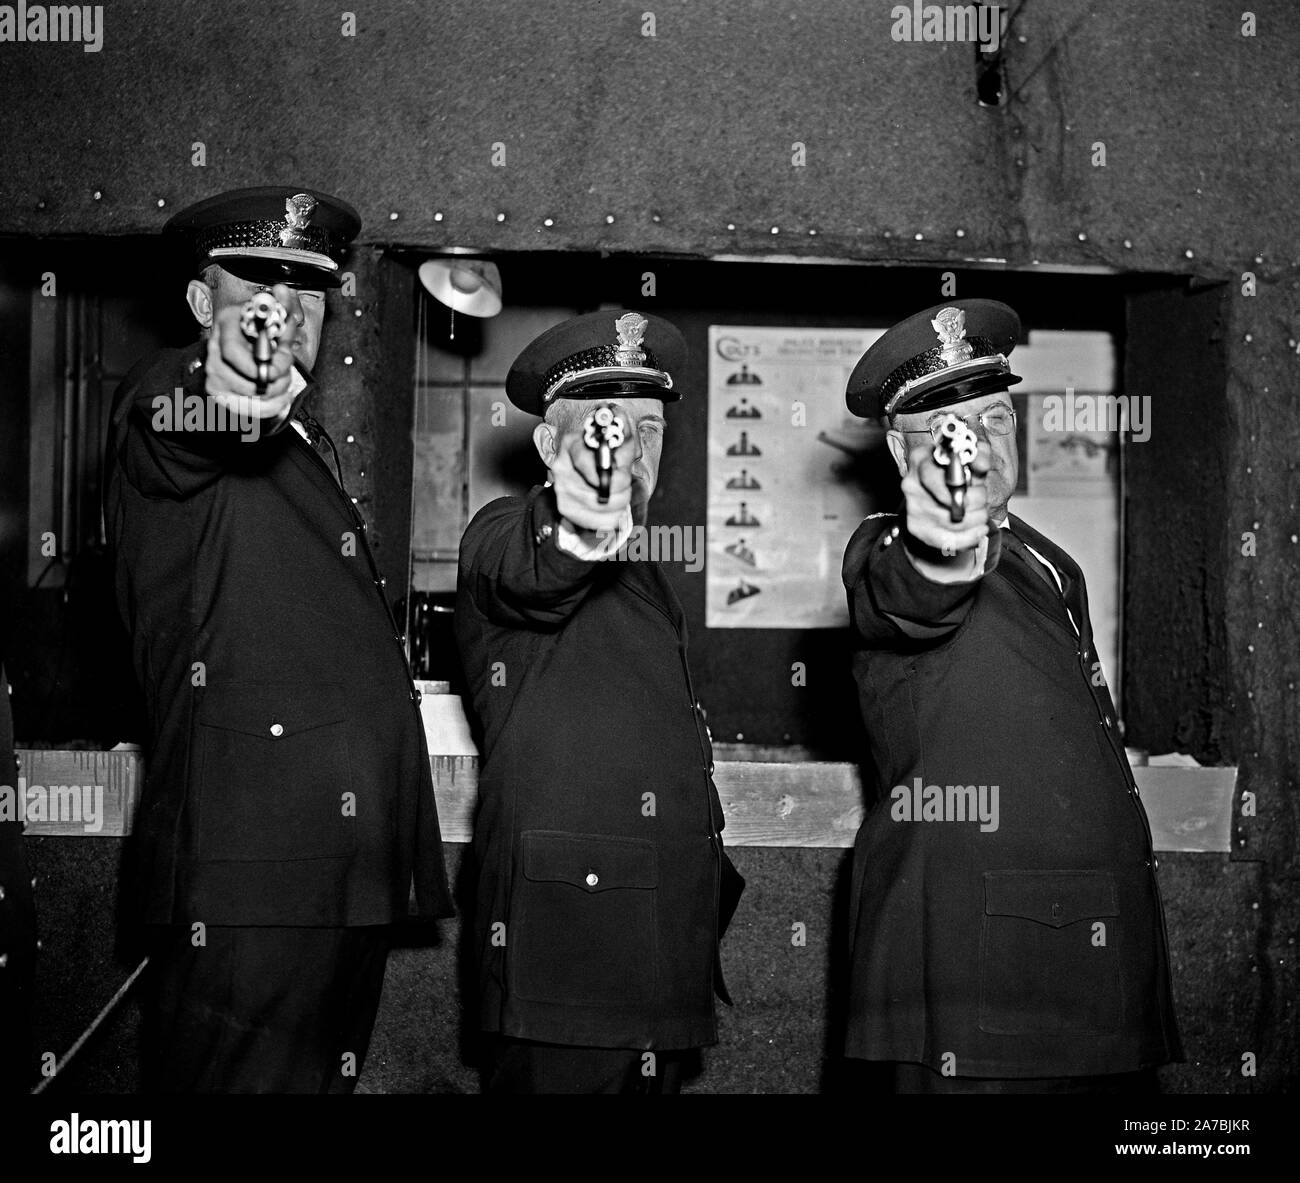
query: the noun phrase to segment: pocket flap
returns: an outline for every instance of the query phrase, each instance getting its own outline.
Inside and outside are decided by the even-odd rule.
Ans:
[[[655,847],[648,841],[597,835],[584,835],[544,831],[527,831],[522,834],[523,852],[523,873],[528,880],[567,883],[591,893],[620,888],[653,888],[657,886],[657,860]]]
[[[1013,871],[984,872],[985,910],[987,915],[1019,917],[1057,928],[1085,919],[1118,916],[1113,875],[1106,871]]]
[[[272,742],[346,720],[347,714],[344,686],[334,683],[295,683],[229,683],[205,688],[198,710],[198,721],[206,726],[236,731]]]

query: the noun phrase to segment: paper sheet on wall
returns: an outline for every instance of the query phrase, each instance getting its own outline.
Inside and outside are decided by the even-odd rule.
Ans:
[[[848,623],[847,603],[839,575],[845,544],[861,519],[874,509],[859,474],[859,457],[880,441],[880,426],[849,414],[843,394],[853,366],[882,330],[709,326],[709,393],[708,540],[706,625],[711,628],[840,628]]]

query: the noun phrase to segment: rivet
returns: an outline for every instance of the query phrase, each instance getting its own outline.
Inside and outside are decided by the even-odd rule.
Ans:
[[[391,211],[389,215],[389,220],[394,221],[398,220],[399,216],[396,211]]]
[[[350,444],[355,442],[355,436],[349,433],[345,438],[345,442]]]
[[[1184,253],[1186,258],[1190,259],[1194,257],[1194,252],[1190,249],[1186,249]]]
[[[964,238],[966,231],[962,228],[957,228],[954,235],[958,238]]]
[[[780,233],[779,226],[771,226],[770,232],[772,235],[776,235]]]
[[[1254,256],[1254,262],[1257,264],[1262,264],[1263,261],[1262,256]]]
[[[95,190],[92,195],[94,200],[98,201],[101,200],[103,195],[101,190]]]
[[[166,204],[165,198],[158,198],[157,201],[157,208],[164,208]]]
[[[655,223],[660,223],[662,219],[660,213],[653,213],[651,219]]]
[[[809,236],[815,236],[818,234],[818,230],[815,228],[810,228],[808,231]]]
[[[354,316],[358,318],[362,316],[362,310],[357,308],[354,312]]]
[[[343,364],[348,365],[353,365],[353,357],[350,355],[346,355],[343,359]]]
[[[37,203],[37,209],[42,210],[46,208],[46,201],[43,199],[39,199]]]
[[[733,231],[737,228],[734,223],[729,222],[727,225],[727,231]]]
[[[607,225],[612,225],[615,221],[615,217],[611,214],[607,214],[605,217],[605,221]]]
[[[1079,242],[1087,242],[1087,236],[1085,232],[1079,232],[1077,236]]]
[[[1123,242],[1123,246],[1127,249],[1132,249],[1132,241],[1126,238]]]
[[[502,223],[506,220],[506,216],[505,212],[498,212],[495,219],[498,223]]]
[[[923,241],[923,235],[921,232],[917,232],[914,236],[915,241]]]
[[[543,220],[543,225],[548,228],[554,226],[554,220],[548,217]]]
[[[1252,342],[1254,336],[1250,333],[1246,333],[1244,336],[1244,342],[1248,343]]]
[[[435,211],[432,219],[436,222],[441,222],[444,216],[441,211]]]

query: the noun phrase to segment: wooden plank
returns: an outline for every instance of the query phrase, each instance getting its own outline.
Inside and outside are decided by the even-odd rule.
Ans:
[[[1186,768],[1173,766],[1137,766],[1133,771],[1151,826],[1154,846],[1157,851],[1227,852],[1231,851],[1231,825],[1236,792],[1237,769],[1233,767]]]
[[[863,797],[857,766],[838,762],[781,762],[746,760],[718,762],[714,776],[726,818],[726,840],[731,846],[850,849],[863,815]],[[1138,766],[1134,770],[1157,851],[1229,852],[1237,769]],[[101,789],[100,827],[91,831],[82,815],[28,822],[28,835],[121,836],[128,833],[142,779],[142,763],[138,752],[85,752],[22,750],[19,786],[81,786],[84,805],[86,786]],[[443,837],[450,842],[470,841],[477,794],[478,758],[473,756],[432,756],[431,763]],[[64,805],[73,804],[65,793]]]

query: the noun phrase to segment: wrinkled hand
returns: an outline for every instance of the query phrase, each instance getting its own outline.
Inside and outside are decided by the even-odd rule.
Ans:
[[[243,305],[223,308],[215,317],[209,336],[205,364],[207,393],[214,401],[241,418],[278,419],[288,413],[294,397],[290,390],[290,377],[293,367],[293,355],[290,347],[299,328],[292,318],[288,319],[269,364],[269,380],[263,395],[258,396],[256,382],[258,369],[253,342],[243,334],[240,324]],[[289,289],[284,285],[277,285],[271,289],[272,296],[283,304],[290,302]]]
[[[945,470],[933,459],[933,442],[928,442],[913,449],[909,456],[908,470],[901,487],[904,495],[906,529],[909,536],[925,548],[924,558],[932,563],[967,561],[962,553],[974,549],[987,534],[989,521],[986,477],[990,467],[990,456],[987,441],[980,441],[974,461],[970,465],[971,479],[965,494],[965,515],[960,523],[952,523],[950,513],[952,495],[945,481]]]
[[[612,451],[613,472],[611,478],[608,503],[602,504],[598,501],[599,479],[596,452],[586,446],[580,429],[557,440],[557,449],[549,470],[559,512],[575,529],[605,534],[615,532],[631,501],[632,489],[631,467],[637,456],[637,445],[624,415],[619,414],[624,430],[624,443]]]

